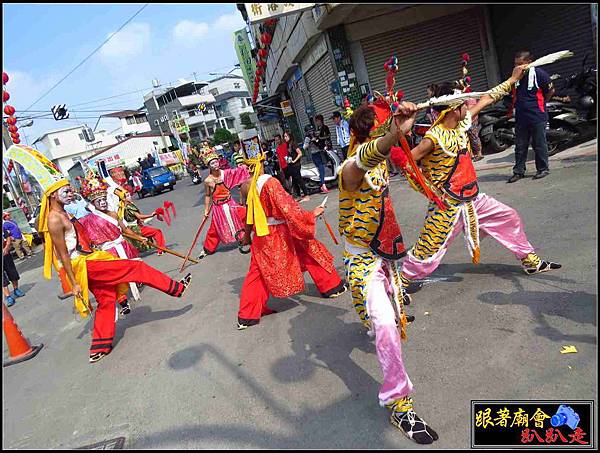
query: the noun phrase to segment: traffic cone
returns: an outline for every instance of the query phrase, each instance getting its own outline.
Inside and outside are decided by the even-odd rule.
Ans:
[[[4,367],[28,360],[34,357],[42,349],[43,344],[36,346],[31,346],[28,341],[23,335],[15,323],[13,318],[3,302],[2,308],[3,320],[3,330],[8,346],[10,359],[2,364]]]

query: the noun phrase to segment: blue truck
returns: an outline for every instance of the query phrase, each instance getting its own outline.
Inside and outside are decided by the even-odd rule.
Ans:
[[[164,166],[156,166],[142,170],[142,187],[138,194],[139,198],[143,198],[147,194],[155,195],[166,189],[173,190],[176,183],[176,178],[174,174]]]

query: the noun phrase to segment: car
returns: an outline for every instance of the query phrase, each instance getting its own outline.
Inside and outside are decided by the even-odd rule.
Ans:
[[[174,190],[176,182],[176,178],[174,174],[164,166],[157,166],[145,169],[142,171],[142,187],[138,192],[139,198],[143,198],[147,194],[151,194],[155,195],[166,189]]]

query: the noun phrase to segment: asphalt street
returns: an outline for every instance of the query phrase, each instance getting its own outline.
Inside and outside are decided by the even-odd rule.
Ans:
[[[269,306],[280,311],[244,332],[235,330],[240,289],[251,257],[239,254],[234,245],[188,268],[195,278],[183,299],[173,299],[147,287],[129,315],[118,321],[115,350],[97,364],[88,364],[91,321],[74,315],[71,300],[58,301],[59,280],[43,280],[40,256],[22,265],[21,287],[28,292],[10,311],[31,344],[45,343],[41,352],[31,360],[3,369],[3,448],[73,448],[123,436],[128,448],[413,448],[417,446],[389,423],[387,411],[378,405],[377,394],[382,378],[374,348],[352,307],[349,293],[334,301],[321,299],[308,276],[305,293],[286,300],[272,299]],[[417,316],[402,347],[406,366],[414,386],[415,410],[437,430],[441,439],[428,448],[470,448],[470,400],[550,400],[587,399],[597,401],[597,158],[595,154],[552,162],[552,175],[542,180],[525,179],[508,185],[509,167],[479,171],[481,190],[520,211],[529,239],[541,256],[562,263],[562,270],[528,277],[514,256],[490,238],[482,239],[481,264],[472,265],[462,236],[451,246],[442,265],[413,297],[409,312]],[[164,231],[168,246],[185,253],[203,216],[203,189],[187,179],[178,182],[175,190],[137,202],[142,211],[149,212],[167,199],[176,203],[177,217],[171,227],[154,220]],[[426,213],[426,200],[397,176],[391,184],[391,194],[407,247],[414,243]],[[145,257],[145,261],[177,279],[181,260],[171,255]],[[320,221],[316,233],[334,254],[338,271],[343,275],[342,248],[334,245]],[[327,220],[337,226],[337,190],[330,193]],[[313,208],[322,201],[324,195],[315,195],[304,207]],[[564,345],[575,345],[577,354],[560,354]]]

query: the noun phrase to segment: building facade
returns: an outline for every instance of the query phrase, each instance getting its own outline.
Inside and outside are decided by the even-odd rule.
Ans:
[[[143,133],[151,131],[151,127],[148,121],[147,114],[144,107],[138,110],[125,110],[108,114],[102,115],[102,117],[109,118],[116,118],[120,120],[121,124],[121,134],[118,136],[125,138],[129,136]]]
[[[87,135],[89,134],[87,126],[77,126],[49,132],[37,139],[33,144],[41,144],[43,149],[41,150],[52,162],[56,164],[63,174],[68,177],[69,171],[76,163],[78,158],[84,159],[90,156],[99,150],[108,146],[118,143],[117,137],[108,134],[105,130],[93,132],[93,136]],[[86,138],[91,138],[91,141],[87,141]]]
[[[545,67],[548,72],[566,75],[578,71],[586,54],[588,64],[596,63],[596,37],[597,9],[591,4],[547,4],[540,10],[539,5],[411,4],[327,4],[297,13],[279,17],[272,35],[264,78],[264,87],[269,98],[290,99],[295,115],[285,120],[292,132],[304,129],[319,112],[334,135],[336,131],[329,117],[334,110],[342,110],[343,99],[347,97],[356,109],[365,93],[375,91],[384,92],[386,74],[382,66],[392,55],[399,59],[399,71],[396,76],[396,88],[404,91],[405,99],[418,102],[426,99],[426,88],[429,84],[458,80],[461,76],[461,56],[465,53],[470,55],[469,71],[473,91],[485,90],[508,78],[512,70],[514,52],[528,48],[536,57],[566,49],[575,51],[575,56]],[[258,38],[264,30],[262,23],[249,25],[258,48]]]

